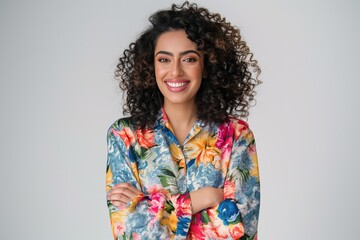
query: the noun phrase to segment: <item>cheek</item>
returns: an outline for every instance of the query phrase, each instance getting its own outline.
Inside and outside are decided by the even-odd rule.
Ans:
[[[163,67],[159,66],[158,67],[155,63],[154,69],[155,75],[156,80],[162,76],[163,74],[164,76],[165,69]]]
[[[195,74],[201,83],[203,76],[203,69],[204,68],[200,67],[198,69],[197,68],[195,72],[194,70],[194,76]]]
[[[164,76],[163,71],[164,73],[163,69],[160,68],[155,65],[154,68],[154,72],[156,83],[159,89],[161,90],[162,88],[162,83],[161,85],[162,81],[161,81],[162,79],[163,74]]]
[[[198,77],[201,79],[202,79],[204,71],[204,67],[203,63],[200,63],[196,70],[197,72]]]

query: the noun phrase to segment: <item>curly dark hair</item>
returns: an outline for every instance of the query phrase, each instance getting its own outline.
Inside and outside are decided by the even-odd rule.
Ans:
[[[205,8],[199,7],[186,1],[181,5],[173,4],[170,10],[160,10],[149,17],[151,25],[135,42],[131,43],[120,58],[114,75],[119,81],[119,85],[126,96],[126,101],[123,108],[124,114],[130,113],[136,126],[141,129],[153,127],[159,111],[163,105],[163,96],[157,86],[154,71],[154,53],[157,39],[162,33],[173,30],[185,30],[189,39],[197,44],[198,49],[204,53],[204,76],[199,90],[196,95],[197,117],[201,120],[211,123],[220,123],[226,121],[230,115],[245,118],[249,115],[249,109],[256,93],[253,89],[262,82],[258,79],[261,70],[245,42],[241,38],[239,29],[233,26],[217,13],[211,13]]]

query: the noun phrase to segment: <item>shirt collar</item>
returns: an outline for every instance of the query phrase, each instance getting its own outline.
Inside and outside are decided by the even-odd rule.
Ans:
[[[155,122],[155,128],[162,127],[166,127],[170,129],[171,131],[172,129],[170,123],[163,107],[162,106],[158,114],[157,118]]]
[[[169,121],[165,111],[163,107],[162,107],[159,112],[157,119],[155,123],[155,128],[156,128],[160,127],[169,129],[172,132],[174,132]],[[202,130],[206,125],[206,123],[201,120],[197,120],[190,131],[186,141],[190,139]]]

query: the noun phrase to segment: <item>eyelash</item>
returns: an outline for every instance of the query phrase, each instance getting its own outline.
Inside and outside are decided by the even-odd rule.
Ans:
[[[197,59],[190,57],[186,58],[182,61],[186,62],[190,62],[190,63],[198,61],[197,60]],[[160,58],[157,60],[161,63],[165,63],[170,61],[169,59],[165,58]]]
[[[157,60],[161,63],[169,62],[169,60],[165,58],[160,58]]]
[[[196,59],[191,57],[184,59],[185,62],[196,62]]]

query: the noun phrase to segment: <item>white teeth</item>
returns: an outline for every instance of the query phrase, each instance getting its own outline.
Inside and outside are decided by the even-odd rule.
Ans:
[[[171,87],[175,87],[176,88],[181,87],[187,84],[187,82],[167,82],[165,83]]]

